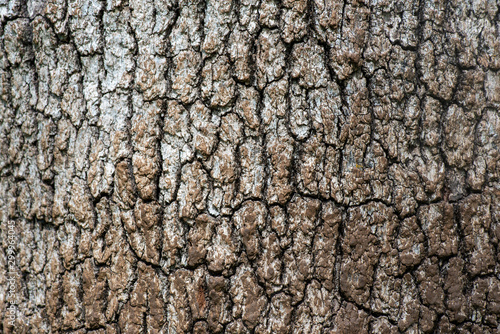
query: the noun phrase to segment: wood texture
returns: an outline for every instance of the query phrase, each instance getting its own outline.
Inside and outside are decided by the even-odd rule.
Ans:
[[[492,0],[450,1],[430,0],[2,0],[0,8],[0,333],[136,334],[141,333],[500,333],[500,2]],[[9,300],[16,304],[12,324]]]

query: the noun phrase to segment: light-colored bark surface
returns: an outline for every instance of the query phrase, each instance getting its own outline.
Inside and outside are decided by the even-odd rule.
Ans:
[[[5,0],[0,3],[0,296],[2,333],[360,333],[500,333],[500,4],[494,1],[234,0]],[[13,285],[17,307],[14,326],[9,323],[7,296]],[[9,258],[15,260],[16,281],[9,281]]]

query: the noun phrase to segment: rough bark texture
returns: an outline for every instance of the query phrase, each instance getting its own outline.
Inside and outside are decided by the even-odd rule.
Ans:
[[[0,2],[0,305],[3,333],[360,333],[500,333],[500,2],[484,0],[464,1],[417,0],[5,0]],[[7,316],[9,255],[15,259],[16,312],[14,325]],[[9,225],[15,229],[15,245],[9,249]]]

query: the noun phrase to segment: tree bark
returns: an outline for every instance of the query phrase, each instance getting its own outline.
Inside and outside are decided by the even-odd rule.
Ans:
[[[0,2],[0,287],[1,333],[432,333],[500,333],[500,3],[493,0],[464,1],[416,0],[385,1],[347,0],[11,0]]]

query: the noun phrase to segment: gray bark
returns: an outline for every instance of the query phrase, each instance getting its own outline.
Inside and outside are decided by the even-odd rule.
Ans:
[[[374,0],[4,0],[0,4],[0,332],[7,333],[417,333],[500,333],[500,5],[499,1]]]

